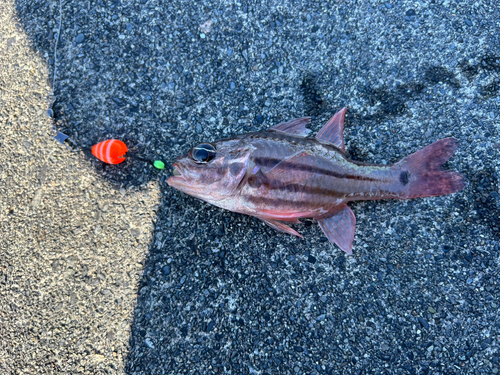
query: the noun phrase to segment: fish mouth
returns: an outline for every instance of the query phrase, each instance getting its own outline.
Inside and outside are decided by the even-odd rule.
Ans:
[[[172,165],[173,169],[172,174],[174,175],[167,179],[167,184],[171,185],[171,186],[175,184],[176,186],[179,183],[185,182],[185,180],[182,173],[182,169],[177,163],[173,163]]]
[[[182,169],[178,163],[174,163],[172,164],[173,170],[173,176],[179,177],[177,176],[182,176]]]

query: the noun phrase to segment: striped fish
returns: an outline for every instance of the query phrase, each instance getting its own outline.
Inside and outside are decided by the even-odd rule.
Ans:
[[[125,159],[125,155],[128,150],[127,146],[123,142],[119,140],[112,139],[104,141],[92,146],[91,151],[94,156],[100,160],[106,163],[111,164],[117,164],[122,163]]]
[[[358,200],[405,199],[451,194],[464,188],[466,179],[458,172],[441,170],[442,165],[455,153],[459,143],[453,138],[441,139],[396,163],[389,165],[378,165],[350,160],[346,157],[343,133],[346,108],[343,108],[328,121],[314,138],[307,137],[310,130],[305,127],[311,122],[309,116],[276,125],[264,132],[249,133],[210,143],[200,144],[176,160],[173,175],[167,182],[170,186],[222,208],[257,217],[276,230],[298,236],[303,237],[287,224],[300,222],[300,218],[313,218],[317,221],[329,241],[336,244],[346,253],[351,254],[356,222],[354,214],[346,203]]]

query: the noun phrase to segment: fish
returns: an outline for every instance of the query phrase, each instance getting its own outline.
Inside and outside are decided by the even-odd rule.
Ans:
[[[275,230],[304,238],[288,224],[301,223],[300,219],[315,219],[329,241],[348,254],[352,254],[356,223],[356,218],[348,203],[354,201],[390,199],[408,199],[446,195],[461,191],[467,185],[464,176],[456,171],[442,169],[443,165],[454,155],[458,147],[458,140],[452,137],[440,139],[418,151],[393,164],[381,165],[351,160],[346,155],[344,137],[344,125],[347,108],[344,107],[326,122],[314,138],[309,137],[311,117],[304,117],[277,124],[265,131],[247,133],[216,141],[198,144],[186,153],[178,157],[173,164],[173,175],[166,180],[169,186],[221,208],[256,217]]]

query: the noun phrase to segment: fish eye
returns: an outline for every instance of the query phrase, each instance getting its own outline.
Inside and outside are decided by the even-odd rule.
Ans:
[[[203,164],[210,162],[216,155],[216,150],[214,146],[213,145],[204,143],[199,145],[195,147],[191,150],[191,156],[192,158],[196,163]]]

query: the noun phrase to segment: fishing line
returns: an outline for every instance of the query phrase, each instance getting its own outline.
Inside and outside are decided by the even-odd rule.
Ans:
[[[72,151],[78,151],[78,147],[74,141],[66,135],[58,131],[56,124],[55,116],[53,106],[56,100],[55,91],[57,68],[57,48],[62,26],[62,0],[59,0],[59,21],[58,30],[56,34],[54,50],[54,68],[52,85],[52,89],[50,93],[47,98],[49,105],[47,111],[47,116],[51,119],[52,129],[52,136],[59,142],[65,146]]]

